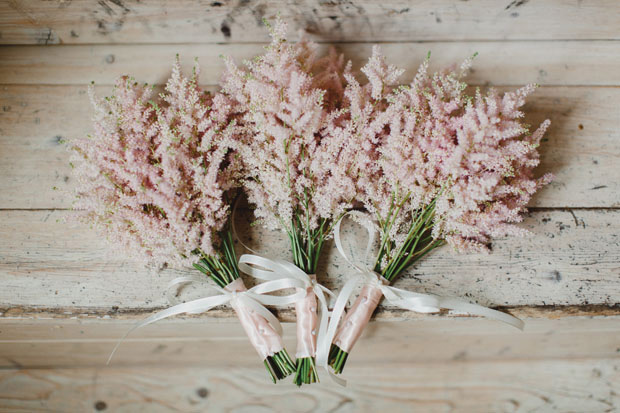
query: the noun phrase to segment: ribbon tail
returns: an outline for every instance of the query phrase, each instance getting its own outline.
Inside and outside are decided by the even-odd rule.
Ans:
[[[499,321],[505,323],[521,330],[523,330],[525,324],[523,320],[506,313],[488,308],[480,305],[470,303],[456,299],[450,298],[439,298],[439,305],[443,308],[464,312],[472,315],[476,315]]]
[[[322,367],[327,373],[330,380],[342,387],[346,387],[347,381],[344,379],[337,376],[328,365],[328,358],[331,342],[332,340],[328,338],[329,335],[327,331],[328,330],[329,320],[327,302],[322,292],[318,296],[321,303],[321,317],[318,331],[317,340],[318,345],[317,348],[316,361],[317,365]]]
[[[331,342],[327,337],[328,336],[329,312],[326,298],[320,288],[315,288],[315,292],[321,304],[321,317],[319,323],[317,338],[317,346],[316,361],[317,365],[322,367],[327,373],[330,379],[335,383],[343,387],[346,387],[347,381],[337,376],[328,366],[328,359],[329,349]]]
[[[446,297],[441,297],[431,294],[416,293],[389,286],[382,286],[381,288],[387,301],[392,305],[412,311],[423,313],[431,313],[438,312],[442,308],[448,309],[465,313],[472,315],[480,316],[506,323],[523,331],[524,325],[523,321],[511,315],[479,305],[467,302],[459,299]]]
[[[320,316],[319,323],[317,329],[317,353],[319,345],[323,345],[322,343],[327,332],[328,325],[329,321],[329,311],[327,301],[323,292],[321,288],[315,288],[320,286],[318,284],[314,289],[314,291],[316,296],[319,301],[320,307]],[[317,354],[314,355],[316,359]]]
[[[317,289],[317,290],[321,290],[323,294],[324,292],[329,298],[328,302],[326,299],[326,303],[328,310],[331,306],[332,309],[334,304],[337,297],[333,292],[322,285],[318,284],[316,285]],[[318,292],[317,295],[318,297]]]
[[[194,282],[204,282],[204,279],[192,276],[182,276],[174,279],[169,282],[166,288],[166,296],[169,302],[176,305],[180,303],[176,296],[184,285],[193,283]],[[209,287],[220,290],[219,288],[209,284]]]
[[[283,278],[264,282],[263,282],[253,287],[248,291],[255,295],[261,295],[264,299],[266,305],[287,305],[293,303],[302,298],[307,294],[305,290],[306,283],[293,278]],[[265,294],[281,290],[290,289],[297,289],[295,288],[305,289],[301,292],[296,292],[292,294],[283,296],[275,296],[265,295]]]
[[[331,317],[329,321],[327,330],[321,341],[318,343],[316,360],[318,365],[322,367],[327,371],[330,378],[336,383],[342,386],[346,386],[346,380],[337,377],[330,369],[328,363],[329,351],[333,340],[336,334],[339,323],[345,312],[345,307],[355,288],[359,284],[359,279],[356,277],[350,279],[345,283],[337,297],[336,301],[334,305]]]
[[[115,346],[109,356],[106,362],[106,366],[109,365],[113,357],[123,341],[128,337],[131,332],[132,332],[139,327],[135,326],[134,326],[123,335],[117,342]]]
[[[258,255],[244,254],[238,259],[238,266],[241,271],[253,277],[266,281],[281,278],[276,272],[280,269],[278,264],[272,260]]]
[[[120,345],[131,332],[150,324],[172,316],[184,313],[192,313],[208,311],[212,308],[230,301],[231,297],[228,295],[219,295],[190,301],[186,303],[182,303],[158,312],[139,322],[132,327],[117,343],[110,355],[105,365],[109,365],[115,353]]]
[[[343,387],[346,387],[347,383],[347,380],[337,376],[331,369],[327,368],[326,369],[328,376],[332,381],[339,385]]]
[[[385,285],[381,285],[380,288],[385,298],[388,303],[397,307],[420,313],[435,313],[440,311],[441,306],[439,297],[432,295],[412,292]]]

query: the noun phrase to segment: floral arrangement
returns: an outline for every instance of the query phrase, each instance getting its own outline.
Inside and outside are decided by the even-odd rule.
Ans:
[[[534,192],[553,178],[549,173],[538,179],[533,177],[533,169],[539,162],[537,148],[550,121],[545,122],[531,134],[521,120],[523,114],[519,109],[536,86],[532,85],[501,95],[492,88],[485,96],[478,89],[473,97],[466,94],[467,84],[462,79],[471,65],[471,59],[466,60],[459,68],[428,74],[428,57],[409,86],[396,83],[403,70],[387,64],[378,47],[374,47],[372,56],[362,70],[369,82],[362,87],[350,72],[346,74],[345,104],[349,110],[348,129],[358,142],[360,150],[356,151],[359,176],[357,182],[358,198],[375,221],[380,236],[379,249],[372,269],[384,283],[390,284],[405,270],[431,251],[445,243],[460,251],[486,251],[491,237],[525,235],[527,231],[513,224],[522,221],[521,215]],[[348,354],[381,298],[382,292],[377,286],[365,285],[337,333],[328,359],[336,372],[341,372],[346,362]]]
[[[244,168],[243,185],[256,216],[267,228],[285,231],[290,241],[294,264],[315,279],[318,261],[326,239],[330,237],[334,223],[351,207],[356,194],[355,180],[351,174],[354,148],[346,133],[337,133],[342,111],[337,109],[343,97],[343,58],[332,51],[323,58],[317,58],[317,45],[304,40],[293,45],[285,40],[286,26],[279,18],[273,27],[266,23],[270,29],[272,39],[264,54],[246,63],[247,70],[241,70],[228,57],[222,83],[223,91],[243,107],[245,115],[240,122],[246,129],[245,143],[239,149]],[[298,338],[296,384],[311,383],[318,380],[315,363],[317,332],[317,298],[310,289],[305,299],[296,303]]]
[[[152,86],[138,84],[133,78],[122,77],[117,81],[113,95],[102,100],[96,98],[91,87],[90,94],[96,113],[94,120],[94,136],[74,140],[71,144],[74,153],[72,163],[78,184],[74,208],[81,211],[81,220],[103,230],[113,245],[145,263],[159,267],[166,265],[181,267],[192,266],[211,278],[220,288],[237,292],[246,290],[238,269],[230,223],[230,206],[236,196],[239,184],[240,163],[235,151],[238,146],[235,106],[225,95],[204,92],[197,84],[199,72],[197,65],[190,79],[181,75],[178,58],[164,92],[154,99]],[[252,343],[262,357],[274,381],[292,373],[294,364],[283,346],[281,337],[264,318],[242,305],[233,305]]]
[[[523,122],[522,106],[535,85],[502,94],[494,90],[471,92],[464,80],[472,61],[435,73],[428,73],[429,57],[423,62],[410,85],[399,84],[403,70],[388,64],[377,46],[362,71],[368,82],[361,84],[344,58],[332,49],[322,58],[317,45],[304,39],[296,44],[286,42],[286,25],[278,18],[270,29],[272,40],[263,54],[239,68],[227,57],[220,93],[208,94],[197,85],[198,68],[189,79],[182,75],[177,61],[163,94],[153,100],[152,89],[124,76],[118,81],[113,96],[100,101],[90,94],[96,109],[94,136],[72,142],[78,186],[76,206],[83,220],[105,230],[112,242],[146,263],[154,265],[192,266],[212,279],[227,299],[205,298],[173,307],[147,321],[230,302],[274,381],[293,373],[296,385],[318,382],[318,365],[342,373],[349,354],[383,296],[390,302],[415,311],[430,312],[443,308],[458,309],[512,323],[512,316],[469,303],[401,290],[390,286],[402,272],[445,243],[462,252],[484,252],[492,238],[528,233],[517,225],[532,195],[552,179],[550,174],[535,178],[532,170],[540,163],[537,148],[550,121],[531,132]],[[327,305],[316,280],[317,266],[326,242],[333,236],[340,252],[349,260],[340,246],[339,223],[351,211],[379,236],[376,258],[368,269],[352,263],[362,276],[348,280],[334,304],[331,320],[327,322]],[[246,193],[257,219],[268,228],[284,231],[290,240],[293,263],[235,256],[230,208],[240,189]],[[261,304],[277,305],[294,302],[297,315],[297,359],[294,363],[283,347],[277,320]],[[265,282],[248,291],[239,275],[240,269],[250,275],[265,274]],[[343,310],[358,281],[363,288],[345,316]],[[283,298],[266,293],[289,288],[297,293]],[[293,280],[298,270],[311,284]],[[319,322],[317,304],[325,306]],[[270,271],[253,268],[274,264]]]

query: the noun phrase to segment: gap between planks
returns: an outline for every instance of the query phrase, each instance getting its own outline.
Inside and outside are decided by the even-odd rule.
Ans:
[[[109,307],[96,308],[92,307],[47,307],[32,307],[19,305],[15,307],[0,307],[0,321],[5,320],[62,320],[70,319],[83,320],[140,320],[153,313],[169,307],[167,306],[144,308],[131,308],[125,307],[114,310]],[[491,308],[503,311],[520,318],[528,318],[557,319],[569,317],[611,317],[620,315],[620,303],[618,304],[556,305],[495,306]],[[446,310],[433,314],[421,314],[396,308],[386,308],[381,306],[373,313],[373,320],[390,321],[417,320],[429,318],[481,318],[464,314],[458,314]],[[205,319],[211,320],[236,318],[236,314],[225,307],[219,307],[206,313],[191,315],[185,314],[171,318],[172,320]],[[269,308],[281,322],[296,322],[296,315],[293,310]]]

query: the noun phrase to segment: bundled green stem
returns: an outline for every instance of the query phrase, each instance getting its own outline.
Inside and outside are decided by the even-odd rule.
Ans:
[[[295,372],[295,363],[293,362],[285,349],[284,349],[271,356],[267,357],[264,361],[264,364],[270,375],[272,379],[273,383],[286,377]]]
[[[286,230],[289,238],[292,250],[294,264],[308,274],[315,274],[318,264],[318,260],[326,238],[331,230],[331,225],[329,221],[325,219],[320,219],[319,226],[311,231],[310,226],[309,218],[306,213],[306,217],[295,215],[292,220],[290,227]]]
[[[389,235],[399,213],[405,203],[409,198],[409,194],[399,203],[393,202],[390,212],[385,220],[378,220],[381,228],[381,241],[378,254],[374,266],[374,271],[381,275],[391,283],[405,270],[434,249],[442,245],[444,241],[433,237],[432,232],[435,216],[435,200],[414,213],[411,224],[404,242],[398,248],[394,241],[390,239]],[[336,373],[342,373],[348,357],[348,353],[335,344],[331,344],[329,362]]]
[[[321,219],[318,228],[310,230],[309,216],[306,211],[305,217],[302,215],[295,215],[291,224],[291,230],[287,231],[290,239],[293,255],[294,264],[308,274],[316,274],[319,258],[325,239],[331,230],[331,226],[329,221],[325,219]],[[315,383],[319,381],[314,357],[304,357],[297,359],[297,365],[294,383],[298,385]]]
[[[201,251],[197,252],[202,258],[193,266],[198,270],[211,278],[219,287],[224,288],[239,277],[239,272],[236,255],[234,248],[232,230],[229,225],[225,230],[221,232],[221,247],[220,254],[216,256],[210,256],[205,254]]]
[[[348,357],[348,353],[340,348],[336,345],[332,343],[329,354],[329,363],[332,367],[335,373],[339,374],[343,372],[344,366]]]
[[[432,235],[432,229],[434,225],[435,206],[436,200],[431,201],[429,204],[419,210],[413,215],[411,224],[404,243],[395,251],[396,246],[394,242],[389,239],[389,233],[399,211],[403,204],[409,198],[405,196],[405,199],[398,205],[393,213],[388,216],[388,219],[380,223],[382,227],[382,233],[381,246],[375,263],[374,270],[385,278],[391,283],[405,270],[435,248],[443,244],[443,240],[439,239],[434,239]],[[384,257],[389,257],[386,264],[382,269],[382,266]]]
[[[296,361],[296,373],[294,377],[294,382],[297,386],[301,386],[303,384],[307,384],[314,383],[319,381],[314,357],[305,357],[303,358],[298,358]]]
[[[230,224],[221,234],[221,243],[220,254],[216,256],[209,256],[200,251],[200,260],[193,265],[198,270],[211,278],[219,287],[224,288],[240,277],[237,259],[234,248],[233,235]],[[295,372],[295,364],[291,359],[285,348],[271,356],[268,356],[264,361],[265,367],[274,383],[278,380],[282,379]]]

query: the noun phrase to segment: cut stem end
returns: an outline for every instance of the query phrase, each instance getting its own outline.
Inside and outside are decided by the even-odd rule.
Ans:
[[[264,360],[264,364],[271,377],[271,378],[274,383],[278,380],[280,380],[295,372],[296,370],[295,363],[293,362],[285,349],[283,349],[271,356],[269,356]]]
[[[342,373],[348,357],[348,353],[343,350],[336,345],[332,344],[329,355],[328,362],[333,369],[336,374],[340,374]]]
[[[319,381],[314,358],[312,357],[307,357],[303,358],[297,358],[297,364],[296,373],[294,378],[294,382],[297,386],[301,386],[303,384],[309,384],[314,383]]]

